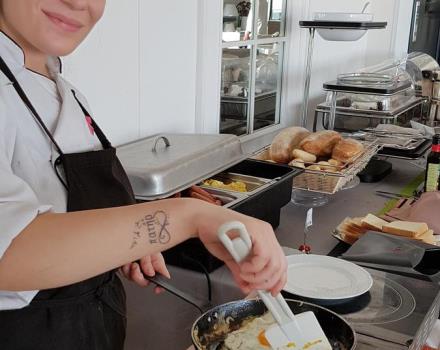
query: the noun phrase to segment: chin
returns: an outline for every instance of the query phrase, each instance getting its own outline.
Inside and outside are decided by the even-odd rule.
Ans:
[[[52,38],[51,40],[45,41],[44,47],[38,48],[43,52],[47,53],[48,55],[55,56],[66,56],[72,53],[80,44],[83,40],[69,40],[65,38]]]
[[[49,47],[45,48],[44,52],[46,52],[51,56],[61,57],[66,56],[72,53],[77,47],[77,45],[69,45],[63,44],[61,45],[52,45]]]

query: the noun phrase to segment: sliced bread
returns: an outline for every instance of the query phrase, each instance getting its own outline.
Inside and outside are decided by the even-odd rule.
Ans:
[[[415,238],[416,240],[421,241],[428,244],[436,245],[436,239],[434,235],[434,231],[432,230],[428,230],[427,232]]]
[[[383,232],[406,237],[415,238],[422,235],[428,231],[429,229],[426,223],[421,223],[402,221],[397,221],[390,223],[388,223],[381,228]]]
[[[353,244],[359,239],[362,235],[351,234],[351,233],[343,231],[344,232],[340,232],[341,237],[343,241],[347,243],[352,245]]]
[[[368,214],[366,217],[361,220],[362,227],[366,229],[377,231],[382,231],[383,227],[383,226],[388,224],[388,222],[372,214]]]

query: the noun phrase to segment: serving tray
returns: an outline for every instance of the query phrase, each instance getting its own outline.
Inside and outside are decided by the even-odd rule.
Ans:
[[[349,30],[357,29],[361,30],[378,29],[383,29],[387,27],[388,22],[352,22],[330,21],[300,21],[299,23],[301,28],[306,28],[329,29],[351,29]]]

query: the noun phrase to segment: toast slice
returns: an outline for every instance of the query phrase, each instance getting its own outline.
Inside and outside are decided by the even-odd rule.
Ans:
[[[346,218],[337,228],[338,231],[345,231],[353,235],[360,235],[366,233],[367,230],[359,226],[351,220],[354,220],[350,218]]]
[[[361,220],[362,227],[366,229],[376,231],[380,231],[380,233],[383,229],[383,226],[388,224],[388,222],[372,214],[368,214],[366,217]]]
[[[426,223],[421,223],[402,221],[396,221],[391,223],[388,223],[381,228],[383,232],[406,237],[413,238],[417,238],[425,233],[430,229]]]
[[[354,234],[348,233],[350,232],[343,231],[341,232],[340,233],[341,237],[343,241],[351,245],[352,245],[363,235]]]
[[[432,230],[428,230],[427,232],[415,238],[416,240],[421,241],[428,244],[436,245],[436,239],[434,235],[434,231]]]

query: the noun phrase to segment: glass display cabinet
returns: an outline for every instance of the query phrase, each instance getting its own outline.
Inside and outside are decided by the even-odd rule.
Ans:
[[[280,108],[284,51],[286,40],[285,32],[286,0],[260,0],[244,1],[224,0],[223,17],[223,43],[221,91],[220,132],[238,135],[247,135],[280,123]]]

